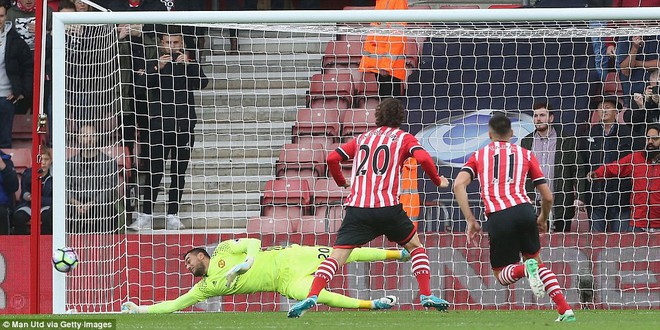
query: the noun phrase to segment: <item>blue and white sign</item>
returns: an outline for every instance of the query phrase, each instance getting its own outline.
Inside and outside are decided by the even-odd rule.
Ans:
[[[421,144],[440,165],[447,165],[453,167],[462,167],[472,154],[489,143],[488,124],[493,112],[501,112],[501,110],[486,109],[473,112],[460,116],[456,116],[444,119],[421,130],[415,135]],[[531,116],[517,112],[506,115],[511,119],[513,132],[512,143],[517,143],[525,136],[534,131],[535,127]]]

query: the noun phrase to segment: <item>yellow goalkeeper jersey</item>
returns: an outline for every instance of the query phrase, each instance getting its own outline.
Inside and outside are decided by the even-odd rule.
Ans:
[[[183,309],[214,296],[220,296],[268,291],[277,291],[278,269],[276,262],[276,256],[281,250],[261,251],[261,242],[256,239],[244,239],[222,241],[212,254],[206,275],[192,287],[189,292],[174,300],[158,303],[147,308],[147,313],[167,313]],[[226,276],[233,267],[245,261],[248,256],[254,257],[254,262],[250,270],[243,274],[238,276],[231,287],[227,287]]]

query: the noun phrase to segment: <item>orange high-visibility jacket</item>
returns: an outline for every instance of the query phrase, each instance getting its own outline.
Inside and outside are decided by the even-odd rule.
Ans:
[[[418,190],[418,179],[417,174],[418,164],[415,158],[410,157],[404,162],[400,183],[401,186],[399,198],[404,210],[412,220],[418,219],[420,214],[420,198]]]
[[[405,50],[406,36],[382,35],[371,35],[366,38],[363,48],[363,55],[360,63],[359,70],[365,72],[371,72],[378,73],[380,69],[387,71],[393,76],[405,82],[407,75],[405,65]],[[408,5],[407,0],[377,0],[375,10],[403,10],[408,9]],[[390,29],[405,26],[405,23],[387,23],[373,22],[372,26]]]

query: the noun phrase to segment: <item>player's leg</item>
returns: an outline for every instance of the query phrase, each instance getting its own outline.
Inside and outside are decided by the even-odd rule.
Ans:
[[[410,254],[412,262],[412,272],[417,281],[420,294],[420,302],[425,307],[432,307],[445,312],[449,308],[449,303],[445,300],[432,295],[430,287],[430,262],[425,248],[422,244],[416,231],[416,228],[403,209],[402,205],[400,204],[395,206],[378,209],[373,211],[375,216],[383,225],[383,230],[385,235],[389,240],[397,243],[405,248]]]
[[[339,308],[364,309],[388,309],[394,306],[396,302],[396,298],[393,296],[387,296],[379,299],[371,300],[362,300],[350,297],[322,289],[319,294],[316,302],[322,304],[332,307]],[[289,298],[299,300],[304,300],[315,277],[311,275],[305,275],[302,279],[292,282],[286,289],[283,294]]]
[[[378,234],[373,231],[363,223],[363,217],[366,209],[347,207],[344,219],[337,233],[337,238],[333,249],[329,257],[322,261],[315,273],[312,284],[306,299],[296,304],[289,310],[288,317],[299,317],[308,309],[315,305],[319,294],[327,285],[332,279],[337,271],[347,260],[353,249],[374,239]]]
[[[375,261],[394,260],[398,260],[407,261],[406,258],[409,258],[409,253],[405,250],[391,250],[372,248],[354,248],[345,263],[358,262],[370,262]]]
[[[560,315],[557,321],[575,321],[575,315],[566,301],[558,282],[555,274],[542,263],[540,256],[540,244],[538,230],[535,215],[533,211],[529,211],[524,207],[514,213],[520,216],[514,218],[518,229],[517,234],[520,246],[520,250],[525,260],[525,269],[532,289],[537,296],[542,296],[545,291],[557,306],[557,310]]]
[[[520,253],[519,236],[514,219],[517,215],[517,212],[521,212],[519,205],[511,208],[489,214],[487,225],[490,245],[490,261],[494,276],[501,285],[507,286],[516,282],[520,279],[526,276],[525,269],[525,265],[520,263]],[[530,204],[525,210],[529,209],[534,212],[533,208]],[[539,236],[537,231],[536,237]],[[535,219],[535,212],[533,216]]]

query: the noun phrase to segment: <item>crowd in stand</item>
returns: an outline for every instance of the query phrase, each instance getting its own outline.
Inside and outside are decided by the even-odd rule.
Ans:
[[[552,231],[570,232],[579,207],[585,207],[592,232],[656,231],[660,229],[660,127],[656,125],[660,118],[660,67],[659,63],[660,41],[657,36],[632,36],[608,39],[594,38],[593,43],[599,80],[606,85],[613,75],[622,88],[598,93],[604,96],[594,100],[592,121],[574,136],[564,134],[552,105],[541,99],[533,108],[536,130],[522,139],[521,145],[535,152],[554,194],[555,204],[552,214]],[[152,229],[152,204],[157,198],[164,171],[164,160],[171,159],[171,179],[166,212],[166,229],[184,229],[178,215],[191,150],[194,146],[196,117],[193,91],[205,88],[209,84],[196,51],[204,47],[206,30],[194,27],[119,25],[114,33],[119,41],[119,63],[123,105],[126,113],[124,139],[137,142],[129,145],[129,153],[136,156],[136,167],[142,173],[146,173],[140,212],[129,228],[136,230]],[[78,153],[71,155],[67,173],[68,230],[75,232],[114,232],[118,227],[115,202],[119,177],[117,162],[102,151],[99,138],[102,134],[97,118],[82,118],[81,124],[75,128]],[[33,0],[15,0],[0,8],[0,94],[0,148],[12,148],[12,124],[15,113],[25,113],[31,105],[33,66],[35,11]],[[17,174],[10,155],[0,150],[0,234],[25,234],[29,232],[32,168]],[[147,10],[151,11],[202,10],[202,1],[115,0],[95,2],[114,11]],[[36,172],[42,183],[42,234],[52,233],[52,183],[50,167],[52,156],[49,149],[44,148],[40,156],[41,168]],[[88,11],[93,9],[81,1],[63,0],[57,3],[58,11]],[[52,114],[50,98],[50,61],[46,57],[45,106],[50,119]],[[660,0],[612,1],[614,6],[660,6]],[[76,36],[99,33],[99,29],[84,31],[71,25],[66,42],[74,43]],[[67,95],[69,104],[84,108],[90,101]],[[235,3],[230,9],[256,9],[256,1],[245,1],[243,8]],[[593,22],[592,26],[613,26],[611,22]],[[231,50],[237,50],[237,42],[231,38]],[[313,1],[305,3],[312,8],[319,6]]]

